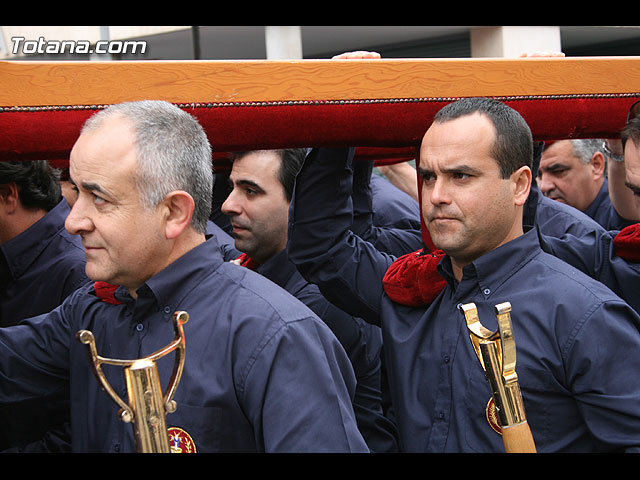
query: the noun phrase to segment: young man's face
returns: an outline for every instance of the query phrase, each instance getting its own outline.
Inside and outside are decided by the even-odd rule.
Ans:
[[[221,209],[230,219],[235,240],[235,247],[248,255],[257,262],[263,263],[286,248],[287,237],[289,202],[286,197],[284,189],[278,178],[281,162],[279,154],[274,151],[256,151],[235,160],[229,180],[232,190]]]
[[[70,158],[70,176],[78,191],[78,196],[64,226],[70,233],[80,235],[85,249],[87,274],[89,278],[123,286],[134,290],[156,273],[165,267],[168,256],[163,227],[163,214],[160,208],[150,210],[143,207],[135,180],[136,170],[136,154],[133,142],[133,134],[127,121],[118,117],[109,120],[99,129],[82,134],[74,146]]]
[[[521,211],[516,208],[523,205],[529,190],[526,184],[526,192],[522,192],[522,186],[515,183],[516,173],[508,179],[501,178],[500,170],[496,160],[490,155],[495,135],[495,130],[490,120],[484,115],[474,113],[457,119],[433,124],[423,138],[418,171],[422,178],[421,206],[423,218],[434,244],[450,256],[454,264],[464,265],[522,234]]]

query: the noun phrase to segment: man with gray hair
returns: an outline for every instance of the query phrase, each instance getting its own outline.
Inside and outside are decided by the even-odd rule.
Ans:
[[[184,371],[174,396],[178,410],[167,415],[167,427],[176,435],[172,450],[206,452],[360,452],[368,450],[357,428],[351,403],[356,381],[348,358],[332,332],[303,304],[260,275],[225,262],[215,236],[205,235],[211,205],[212,177],[211,150],[205,132],[195,118],[174,105],[160,101],[142,101],[113,106],[95,115],[84,127],[70,155],[70,176],[79,193],[65,224],[68,231],[81,237],[85,249],[87,274],[93,282],[77,290],[61,306],[46,314],[26,320],[21,326],[0,330],[0,404],[11,403],[52,391],[67,391],[71,402],[72,452],[136,452],[132,427],[119,420],[118,405],[101,388],[93,374],[85,346],[75,338],[78,330],[92,331],[99,356],[114,359],[137,359],[161,350],[174,340],[173,313],[185,310],[191,318],[184,327],[186,343]],[[126,397],[127,387],[122,369],[112,366],[103,372],[113,391]],[[161,385],[167,385],[173,369],[171,360],[160,359],[157,364]]]
[[[542,154],[537,180],[541,191],[545,196],[569,205],[583,212],[608,230],[619,230],[632,223],[619,215],[612,204],[609,196],[608,183],[606,176],[606,159],[602,149],[603,139],[576,139],[556,141],[547,146]]]

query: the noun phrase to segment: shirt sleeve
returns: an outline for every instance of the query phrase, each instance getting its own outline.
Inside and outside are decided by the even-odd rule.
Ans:
[[[350,314],[378,325],[381,299],[384,294],[382,279],[395,257],[377,250],[374,246],[355,235],[351,230],[353,222],[352,183],[352,167],[353,149],[322,149],[311,150],[296,180],[289,219],[288,256],[308,282],[318,285],[325,297]]]
[[[616,232],[602,230],[590,232],[579,237],[569,234],[559,237],[552,237],[540,234],[541,245],[544,250],[580,270],[605,285],[624,300],[639,313],[640,311],[640,265],[629,262],[615,254],[613,242]]]
[[[266,452],[312,452],[316,453],[345,452],[369,452],[367,447],[358,429],[352,407],[352,398],[355,387],[355,377],[349,360],[339,343],[326,326],[316,319],[308,318],[285,324],[276,331],[255,354],[244,381],[239,387],[244,408],[256,430],[256,438]]]
[[[3,353],[0,357],[0,403],[7,404],[50,394],[57,390],[68,389],[69,373],[69,347],[71,327],[68,319],[76,294],[81,290],[77,290],[61,305],[48,313],[24,320],[17,325],[0,329],[0,349]]]
[[[385,206],[388,211],[386,217],[393,217],[393,226],[376,224],[375,219],[378,212],[374,212],[374,191],[372,187],[373,176],[372,178],[373,161],[357,161],[353,166],[353,187],[352,196],[354,213],[352,231],[359,237],[369,242],[377,249],[397,257],[410,253],[422,248],[423,244],[419,218],[416,220],[412,212],[400,208],[399,202],[391,198],[386,198],[383,191],[381,191],[378,206]],[[412,198],[406,195],[410,201],[415,202]],[[379,182],[387,182],[380,178]],[[392,186],[388,188],[396,188]]]
[[[639,452],[640,448],[640,377],[637,370],[640,341],[638,330],[640,326],[640,319],[636,313],[620,300],[603,302],[593,308],[575,328],[574,333],[563,347],[568,384],[589,431],[602,445],[606,445],[608,450],[612,449]]]

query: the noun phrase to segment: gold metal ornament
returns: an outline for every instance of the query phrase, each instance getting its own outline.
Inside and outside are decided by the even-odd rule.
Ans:
[[[86,345],[91,367],[102,389],[106,391],[120,408],[119,416],[122,421],[132,424],[138,453],[170,453],[169,435],[166,423],[166,415],[175,411],[178,406],[173,399],[183,371],[185,356],[185,340],[183,326],[189,319],[188,312],[178,311],[173,314],[175,338],[169,345],[141,359],[128,360],[110,359],[99,356],[97,352],[93,332],[86,330],[79,330],[76,335],[79,341]],[[129,400],[128,404],[121,399],[109,384],[102,370],[102,363],[124,367],[124,372]],[[163,396],[156,364],[157,359],[175,351],[174,369],[166,391]]]
[[[511,306],[508,301],[495,306],[495,312],[499,330],[493,332],[482,325],[479,319],[475,303],[464,304],[462,308],[473,347],[485,373],[485,377],[491,389],[497,419],[507,452],[536,452],[535,446],[532,435],[527,422],[523,401],[516,371],[516,347],[510,315]]]

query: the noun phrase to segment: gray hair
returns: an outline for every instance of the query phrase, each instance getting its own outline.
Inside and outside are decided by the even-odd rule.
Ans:
[[[574,156],[580,159],[583,164],[588,164],[595,153],[598,152],[602,153],[604,156],[603,148],[602,150],[603,139],[574,139],[570,140],[572,144]]]
[[[107,118],[119,115],[130,121],[134,132],[138,166],[135,179],[141,198],[141,202],[145,208],[155,208],[171,191],[184,190],[194,198],[195,208],[191,224],[198,232],[205,233],[207,221],[211,213],[212,197],[213,172],[211,148],[203,128],[194,117],[176,106],[166,101],[145,100],[134,102],[128,102],[112,105],[88,119],[81,132],[98,129]]]

